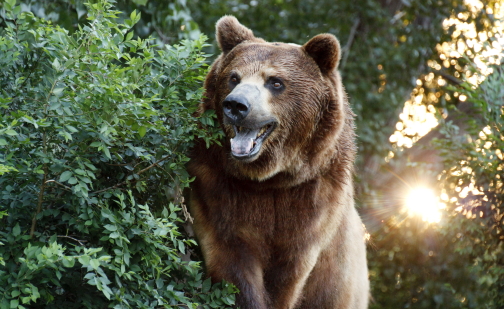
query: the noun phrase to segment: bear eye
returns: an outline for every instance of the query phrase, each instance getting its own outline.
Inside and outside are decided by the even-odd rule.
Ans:
[[[284,89],[284,85],[281,79],[276,77],[270,77],[267,84],[272,91],[278,92],[283,90]]]
[[[239,82],[240,84],[240,79],[238,75],[234,73],[232,74],[231,75],[229,79],[229,83],[234,86],[238,84]]]

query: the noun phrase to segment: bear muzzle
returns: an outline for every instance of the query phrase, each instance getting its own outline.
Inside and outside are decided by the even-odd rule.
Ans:
[[[241,161],[250,162],[257,158],[264,142],[270,135],[276,127],[278,123],[273,115],[269,112],[264,99],[259,88],[255,85],[247,84],[240,84],[226,97],[222,104],[225,125],[232,126],[235,135],[231,140],[231,153],[234,158]]]

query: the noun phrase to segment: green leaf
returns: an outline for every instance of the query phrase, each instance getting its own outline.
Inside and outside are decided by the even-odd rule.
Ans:
[[[17,299],[12,299],[10,302],[10,308],[18,308],[19,302],[19,300]]]
[[[79,132],[79,130],[74,127],[70,125],[67,125],[64,127],[68,128],[66,129],[73,133]]]
[[[181,241],[179,241],[178,244],[178,248],[181,253],[185,254],[185,244]]]
[[[64,182],[70,179],[72,176],[73,175],[72,172],[68,171],[63,172],[60,176],[59,180],[60,182]]]
[[[207,292],[210,291],[211,285],[211,278],[209,278],[205,280],[202,285],[202,290],[203,292]]]
[[[65,257],[62,259],[62,263],[64,267],[70,268],[74,266],[75,264],[75,259],[71,257]]]
[[[16,237],[20,235],[21,231],[19,223],[17,223],[14,227],[12,231],[13,235],[14,236]]]
[[[52,93],[56,96],[60,96],[65,88],[55,88]]]
[[[111,159],[111,155],[109,150],[106,146],[105,148],[104,146],[103,151],[105,155],[108,159]]]
[[[61,66],[60,63],[56,57],[52,63],[52,67],[57,71],[59,70]]]
[[[6,0],[6,3],[5,1],[6,8],[8,11],[13,10],[11,9],[15,6],[16,0]]]
[[[19,134],[14,130],[12,129],[7,129],[5,132],[5,134],[9,135],[10,136],[15,136]]]
[[[147,4],[148,0],[133,0],[134,3],[138,5],[142,5],[143,6]]]
[[[126,39],[124,40],[129,41],[132,39],[132,38],[134,34],[132,31],[130,32],[128,32],[127,36],[126,34]]]
[[[91,259],[89,263],[92,268],[96,270],[100,265],[100,263],[98,259]]]
[[[85,267],[89,265],[90,257],[85,255],[84,256],[80,256],[78,259],[79,262]]]
[[[107,230],[112,231],[117,231],[117,227],[116,226],[111,224],[108,224],[104,226]]]
[[[8,145],[7,141],[5,139],[1,139],[0,137],[0,146],[4,146]]]
[[[143,127],[140,127],[138,128],[138,132],[140,136],[141,137],[142,137],[146,134],[147,130],[147,128],[142,126]]]
[[[75,169],[74,172],[78,175],[86,175],[86,172],[84,170],[80,169]]]
[[[158,278],[156,281],[156,285],[157,289],[162,289],[164,286],[164,282],[162,278]]]

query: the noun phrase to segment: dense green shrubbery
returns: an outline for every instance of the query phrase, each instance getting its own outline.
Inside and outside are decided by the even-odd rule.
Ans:
[[[205,39],[183,41],[181,45],[158,47],[152,46],[149,40],[134,39],[132,27],[141,17],[134,12],[121,24],[115,20],[119,12],[112,10],[110,0],[88,5],[88,22],[71,35],[66,30],[35,17],[8,0],[0,17],[5,26],[0,31],[0,190],[0,308],[142,308],[165,307],[195,308],[200,305],[219,309],[234,303],[235,288],[224,283],[213,286],[203,278],[199,263],[183,261],[181,257],[195,241],[184,238],[176,223],[182,221],[177,215],[185,208],[181,191],[191,181],[183,166],[188,160],[185,154],[193,139],[200,136],[209,143],[219,138],[219,132],[211,128],[213,114],[195,120],[192,116],[202,95],[201,82],[205,74],[205,55],[201,52]],[[209,127],[204,134],[200,126]]]

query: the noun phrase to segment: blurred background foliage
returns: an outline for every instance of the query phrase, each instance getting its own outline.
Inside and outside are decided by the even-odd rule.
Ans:
[[[374,301],[370,308],[504,308],[503,199],[502,184],[504,79],[501,61],[504,42],[503,2],[499,0],[339,0],[294,0],[238,1],[202,0],[198,1],[120,0],[115,3],[120,22],[128,19],[130,12],[137,9],[141,17],[131,30],[135,38],[152,38],[157,45],[178,43],[181,39],[197,40],[201,33],[208,35],[210,46],[203,47],[206,53],[215,55],[219,53],[214,41],[214,24],[222,15],[232,14],[254,31],[256,35],[270,41],[283,41],[302,44],[314,35],[324,32],[334,33],[339,39],[342,49],[341,70],[352,107],[357,115],[359,154],[357,165],[357,200],[361,214],[370,233],[368,261]],[[79,30],[78,25],[86,24],[89,13],[83,1],[75,0],[21,0],[21,10],[49,20],[73,33]],[[418,188],[425,188],[424,194],[416,197],[420,210],[411,210],[408,194]],[[0,26],[7,27],[4,17]]]

